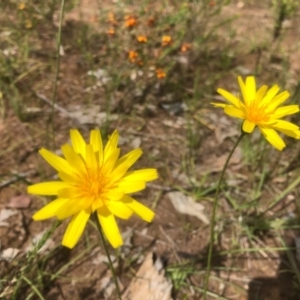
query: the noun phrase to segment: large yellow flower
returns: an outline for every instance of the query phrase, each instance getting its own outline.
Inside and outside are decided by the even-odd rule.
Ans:
[[[298,139],[300,138],[300,131],[298,126],[288,121],[280,120],[282,117],[299,112],[299,105],[291,105],[280,107],[279,106],[285,102],[290,95],[286,90],[278,94],[280,89],[278,85],[275,85],[268,90],[268,86],[264,85],[257,90],[254,76],[248,76],[244,82],[239,75],[238,80],[244,102],[225,90],[220,88],[216,91],[223,96],[230,104],[212,103],[215,107],[220,107],[224,108],[224,112],[230,116],[236,117],[244,120],[242,130],[246,133],[251,133],[254,129],[257,126],[266,139],[278,150],[281,150],[286,146],[282,139],[276,131],[279,131],[291,137]]]
[[[158,175],[156,169],[144,169],[133,171],[127,171],[138,159],[142,154],[142,149],[135,149],[119,159],[120,151],[117,147],[119,134],[115,130],[104,148],[99,130],[91,130],[90,135],[90,143],[86,144],[80,133],[76,130],[71,130],[71,138],[72,146],[68,144],[63,145],[61,149],[65,158],[61,158],[45,149],[39,151],[43,158],[54,168],[58,171],[58,175],[61,180],[34,184],[28,187],[28,193],[43,195],[57,195],[57,199],[51,202],[33,215],[33,220],[42,220],[56,216],[61,220],[72,216],[63,238],[62,244],[72,249],[79,239],[92,212],[97,211],[98,218],[105,235],[114,248],[121,246],[123,242],[114,216],[127,220],[134,212],[144,220],[150,222],[155,215],[151,210],[127,195],[142,190],[146,187],[146,182],[156,179]]]

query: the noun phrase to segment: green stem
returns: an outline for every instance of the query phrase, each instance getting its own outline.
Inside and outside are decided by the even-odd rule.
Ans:
[[[61,39],[62,27],[64,12],[65,4],[65,0],[61,0],[61,7],[60,12],[59,25],[57,37],[57,57],[56,64],[55,79],[54,83],[52,99],[51,119],[51,126],[53,137],[53,146],[55,146],[54,135],[54,119],[55,113],[54,115],[56,102],[57,92],[57,86],[59,74],[60,66],[60,54],[61,48],[60,50],[61,44]]]
[[[210,226],[210,241],[208,254],[206,276],[204,286],[204,299],[206,299],[206,296],[208,287],[208,283],[210,275],[211,265],[212,253],[214,241],[214,232],[216,213],[218,205],[218,201],[219,195],[225,172],[228,166],[228,164],[236,148],[242,139],[242,138],[247,134],[242,131],[242,132],[238,138],[227,158],[223,168],[218,182],[213,204],[212,216]]]
[[[37,257],[39,251],[57,228],[61,225],[62,221],[57,221],[53,223],[51,228],[45,232],[45,233],[39,241],[35,244],[33,249],[26,254],[25,261],[24,261],[19,262],[21,263],[19,264],[24,266],[19,270],[15,272],[12,272],[12,276],[18,278],[17,281],[16,285],[14,289],[14,292],[11,298],[12,299],[18,299],[18,295],[22,281],[22,279],[26,281],[24,275],[29,267],[33,265],[32,264],[33,260]]]
[[[122,299],[118,282],[113,265],[111,259],[107,246],[103,233],[101,226],[98,219],[97,212],[94,212],[93,215],[94,221],[96,224],[99,234],[100,238],[102,241],[106,255],[108,259],[110,269],[112,273],[118,296],[118,299],[121,300],[123,300]]]

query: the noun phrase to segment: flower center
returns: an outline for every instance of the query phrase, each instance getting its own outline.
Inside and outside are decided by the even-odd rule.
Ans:
[[[82,181],[83,183],[81,187],[82,191],[83,194],[89,198],[99,198],[100,196],[103,192],[107,184],[107,181],[103,175],[98,171],[100,170],[89,170],[85,175]]]
[[[270,114],[271,113],[267,112],[265,105],[260,105],[259,101],[255,100],[253,102],[248,105],[246,105],[246,118],[250,121],[256,124],[263,122],[268,122],[269,120]]]

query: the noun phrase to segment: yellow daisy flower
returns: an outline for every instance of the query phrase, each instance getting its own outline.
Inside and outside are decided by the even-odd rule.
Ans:
[[[99,129],[90,131],[90,143],[86,144],[78,130],[73,129],[70,134],[72,145],[66,144],[61,147],[64,158],[58,156],[45,149],[39,151],[42,157],[54,168],[58,171],[58,176],[62,180],[35,184],[28,187],[28,193],[42,195],[56,195],[57,199],[49,203],[33,215],[34,221],[47,219],[55,216],[60,220],[72,217],[61,243],[68,248],[73,248],[79,239],[91,214],[96,211],[103,231],[111,245],[116,248],[124,244],[115,219],[115,216],[126,220],[134,213],[147,222],[151,222],[154,216],[154,212],[128,195],[143,190],[146,186],[146,182],[158,179],[157,169],[144,169],[133,171],[127,171],[138,159],[142,154],[142,149],[136,149],[119,158],[120,150],[117,146],[119,135],[115,130],[104,147]]]
[[[256,91],[256,84],[254,76],[248,76],[244,82],[239,75],[238,80],[243,100],[242,101],[237,97],[227,91],[220,88],[216,91],[221,94],[230,104],[212,103],[215,107],[220,107],[224,108],[224,112],[230,116],[244,120],[242,130],[246,133],[251,133],[257,125],[263,135],[276,149],[281,150],[286,146],[282,139],[276,131],[276,130],[296,139],[300,139],[300,131],[298,126],[288,121],[280,120],[284,116],[293,114],[299,112],[299,106],[297,105],[280,106],[288,99],[290,95],[288,91],[284,91],[278,94],[280,89],[278,85],[275,85],[268,90],[268,88],[265,84]]]

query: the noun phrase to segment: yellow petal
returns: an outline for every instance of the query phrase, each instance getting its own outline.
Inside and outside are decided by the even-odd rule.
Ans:
[[[274,99],[274,98],[279,91],[280,89],[278,85],[274,85],[274,86],[270,88],[270,89],[266,94],[262,101],[264,105],[271,104],[272,106]]]
[[[153,219],[155,215],[155,213],[147,207],[127,195],[123,197],[122,202],[125,204],[134,211],[134,213],[138,215],[139,217],[148,222],[151,222]]]
[[[299,141],[300,137],[300,130],[294,130],[280,129],[276,129],[279,131],[287,135],[288,136],[293,137],[291,138],[298,139]]]
[[[64,172],[68,174],[73,174],[73,170],[66,160],[58,156],[43,148],[39,151],[40,154],[52,167],[58,171]]]
[[[215,106],[213,107],[217,107],[226,108],[224,107],[228,104],[217,103],[213,102],[209,103]]]
[[[217,92],[221,95],[228,101],[237,108],[240,108],[241,104],[239,99],[227,91],[223,89],[219,88],[218,87]],[[216,103],[217,107],[218,106],[220,105]],[[213,103],[214,105],[216,104],[214,103]]]
[[[104,149],[104,160],[111,155],[111,151],[114,151],[116,148],[118,143],[119,135],[117,130],[115,130],[111,136],[110,136],[106,145]]]
[[[277,149],[281,151],[285,146],[285,144],[282,139],[274,129],[266,128],[259,126],[258,126],[260,130],[264,136],[268,141],[270,143]]]
[[[92,146],[94,151],[97,152],[101,150],[101,151],[103,150],[103,146],[101,134],[99,129],[94,129],[96,130],[91,130],[90,135],[90,143]]]
[[[65,199],[59,198],[55,200],[54,200],[36,212],[32,217],[35,221],[44,220],[56,216],[56,211],[63,205],[69,201],[69,199]]]
[[[272,125],[272,128],[281,132],[291,137],[298,139],[300,138],[300,131],[298,126],[290,122],[282,120],[277,120],[277,122],[276,123]]]
[[[86,169],[85,164],[81,156],[77,153],[75,151],[70,145],[66,144],[61,147],[61,148],[64,155],[70,166],[72,166],[72,167],[76,173],[83,174],[87,173],[86,172]]]
[[[58,193],[61,189],[66,188],[70,186],[70,184],[63,182],[59,181],[56,181],[52,182],[47,182],[34,184],[30,186],[28,186],[27,191],[29,194],[46,195],[58,195]]]
[[[99,129],[95,129],[97,130],[92,130],[90,134],[90,143],[93,147],[94,151],[98,154],[96,154],[96,159],[97,157],[100,166],[102,165],[103,161],[103,143],[100,131]]]
[[[242,96],[244,100],[244,101],[246,104],[248,100],[247,95],[245,83],[244,84],[243,80],[241,76],[238,76],[238,82],[240,87],[241,93],[242,91]]]
[[[82,136],[77,129],[71,129],[70,132],[71,140],[73,148],[76,153],[81,154],[82,158],[85,159],[85,156],[86,144]]]
[[[92,208],[92,212],[93,212],[100,208],[104,206],[103,200],[100,198],[96,199],[93,199],[91,206]]]
[[[140,148],[139,148],[131,151],[122,157],[118,160],[115,167],[117,167],[121,165],[122,164],[126,164],[128,167],[129,168],[139,159],[143,152]]]
[[[268,87],[269,86],[264,85],[260,87],[256,94],[256,100],[257,102],[261,102],[262,99],[265,95],[267,91]]]
[[[127,172],[129,167],[128,167],[126,163],[124,163],[114,168],[115,169],[111,172],[110,177],[110,182],[111,184],[115,183],[121,179],[126,173]]]
[[[126,182],[128,181],[120,181],[117,186],[123,190],[125,194],[134,193],[142,190],[145,189],[146,185],[144,181]]]
[[[58,175],[61,180],[65,182],[70,184],[74,184],[78,182],[78,177],[68,174],[64,172],[59,172]]]
[[[84,198],[85,199],[71,199],[63,205],[57,210],[56,215],[59,220],[62,220],[78,213],[79,211],[84,210],[91,206],[91,202]]]
[[[246,94],[244,99],[245,101],[245,103],[249,104],[254,100],[256,99],[256,88],[255,77],[253,76],[248,76],[246,77],[245,86],[245,90]]]
[[[289,136],[296,139],[300,139],[300,130],[294,131],[296,130],[291,131],[293,130],[279,129],[275,129],[287,135],[288,136]]]
[[[277,107],[285,102],[290,96],[289,92],[285,91],[278,95],[268,104],[267,109],[268,112],[273,112]]]
[[[91,212],[90,208],[86,210],[83,210],[74,215],[71,220],[64,235],[62,242],[62,245],[72,249],[78,241],[81,236],[83,232],[87,222],[89,219]]]
[[[158,178],[158,174],[156,169],[152,169],[148,168],[150,169],[145,169],[137,170],[129,172],[124,176],[123,180],[127,182],[132,181],[145,181],[145,182],[154,180]]]
[[[299,126],[296,125],[290,122],[283,120],[276,120],[276,124],[275,122],[271,127],[277,130],[282,129],[290,130],[295,131],[299,130]]]
[[[131,209],[122,202],[120,201],[108,201],[107,207],[112,214],[122,219],[128,220],[132,215],[133,213],[133,210]]]
[[[229,105],[226,105],[224,111],[224,112],[230,116],[232,116],[240,119],[244,119],[244,115],[243,111],[239,109]]]
[[[60,189],[58,195],[62,198],[70,198],[68,199],[76,198],[80,198],[82,195],[82,189],[78,187],[68,185],[70,186]]]
[[[97,210],[97,212],[98,218],[104,234],[110,243],[114,248],[120,247],[123,243],[122,237],[120,233],[119,229],[114,216],[113,215],[106,207],[103,207]]]
[[[118,148],[114,148],[116,149],[112,149],[109,151],[109,155],[105,155],[103,165],[101,170],[103,174],[108,175],[110,174],[115,166],[117,161],[120,154],[120,149]]]
[[[246,119],[243,124],[242,130],[247,133],[251,133],[254,129],[256,125],[256,124]]]
[[[297,105],[289,105],[287,106],[279,107],[274,113],[271,117],[275,119],[279,119],[287,115],[290,115],[299,112],[299,106]]]
[[[107,192],[106,191],[104,195],[105,199],[109,200],[116,201],[120,200],[124,195],[124,190],[119,188],[111,188],[113,189],[109,189]]]
[[[87,167],[89,170],[93,170],[97,169],[98,165],[98,161],[97,161],[95,153],[92,145],[90,144],[88,145],[86,145],[86,163]]]

